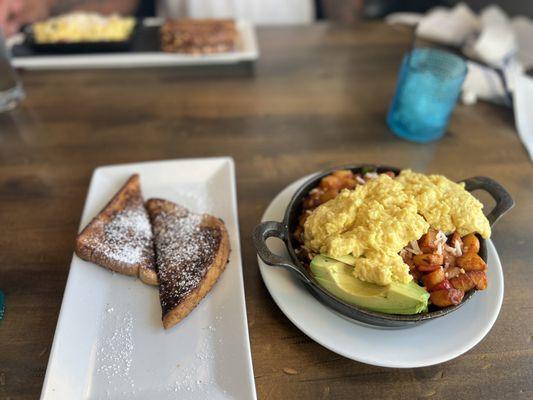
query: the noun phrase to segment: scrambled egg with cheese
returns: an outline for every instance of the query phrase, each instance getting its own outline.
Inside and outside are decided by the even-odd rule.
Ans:
[[[75,12],[75,13],[66,14],[33,24],[33,31],[36,43],[44,44],[49,43],[97,42],[104,41],[126,41],[132,32],[135,24],[135,19],[131,17],[122,17],[118,15],[103,16],[96,13]]]
[[[482,211],[482,204],[464,189],[464,184],[457,184],[440,175],[427,175],[406,170],[394,179],[384,173],[351,191],[345,189],[334,199],[317,207],[307,219],[304,226],[304,237],[306,246],[315,251],[334,258],[349,255],[355,256],[354,275],[361,280],[386,286],[392,282],[408,283],[412,278],[409,272],[409,268],[398,253],[412,241],[417,240],[432,227],[447,234],[456,231],[462,236],[476,231],[485,238],[490,237],[490,226]]]

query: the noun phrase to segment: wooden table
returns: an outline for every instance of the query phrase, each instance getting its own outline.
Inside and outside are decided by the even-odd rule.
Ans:
[[[533,399],[533,247],[529,242],[533,234],[533,169],[516,134],[511,110],[487,104],[457,107],[446,138],[436,143],[420,146],[393,137],[385,125],[385,114],[392,95],[400,59],[409,42],[409,33],[377,23],[343,27],[323,25],[293,28],[264,28],[259,30],[261,57],[254,71],[241,67],[176,70],[172,69],[53,72],[25,72],[22,77],[29,97],[20,108],[0,117],[0,282],[7,299],[7,312],[0,326],[0,399],[36,399],[40,393],[82,209],[92,171],[101,165],[148,160],[233,155],[237,166],[239,210],[249,328],[257,391],[260,399],[297,399],[301,398],[364,399],[442,398],[447,399]],[[283,187],[303,175],[330,166],[354,162],[384,163],[444,174],[456,179],[485,174],[503,183],[513,195],[518,206],[496,226],[493,237],[504,266],[506,290],[502,311],[491,333],[468,354],[441,365],[422,369],[394,370],[366,365],[343,358],[315,343],[293,326],[274,304],[260,277],[250,234],[269,202]],[[282,371],[287,367],[297,371],[293,376]],[[462,327],[450,327],[451,334]]]

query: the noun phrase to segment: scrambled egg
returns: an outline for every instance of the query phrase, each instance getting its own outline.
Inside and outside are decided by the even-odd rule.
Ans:
[[[122,17],[118,15],[113,15],[105,17],[95,13],[91,13],[75,12],[76,13],[67,14],[52,18],[42,22],[34,23],[33,28],[34,35],[36,43],[59,43],[113,41],[125,41],[131,34],[135,24],[135,19],[131,17]]]
[[[409,268],[398,253],[411,241],[419,239],[431,227],[449,233],[457,230],[462,236],[476,231],[486,238],[490,236],[490,226],[482,211],[482,204],[464,189],[464,185],[455,183],[440,175],[424,175],[405,170],[395,179],[383,174],[352,191],[344,190],[334,199],[316,208],[307,219],[304,226],[304,237],[306,246],[313,250],[334,258],[349,255],[354,255],[354,275],[361,280],[386,286],[392,282],[408,283],[412,278],[409,272]]]
[[[447,234],[457,231],[462,236],[475,232],[479,233],[485,239],[490,237],[491,233],[490,224],[482,211],[483,205],[477,199],[464,189],[464,183],[455,183],[441,175],[427,175],[419,173],[415,173],[410,170],[403,170],[397,180],[404,185],[405,192],[414,197],[417,203],[418,211],[434,229],[441,230]]]

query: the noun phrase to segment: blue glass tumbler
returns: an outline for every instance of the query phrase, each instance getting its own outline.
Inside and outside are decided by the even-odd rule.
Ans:
[[[0,320],[2,320],[4,315],[5,308],[4,303],[4,295],[0,290]]]
[[[466,62],[461,58],[453,54],[439,49],[429,48],[416,48],[404,56],[399,75],[395,94],[387,118],[388,127],[400,137],[415,142],[424,143],[439,139],[444,135],[452,112],[457,101],[467,70]]]

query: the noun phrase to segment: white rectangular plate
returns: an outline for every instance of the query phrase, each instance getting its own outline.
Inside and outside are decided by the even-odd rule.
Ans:
[[[237,28],[239,37],[236,51],[223,53],[199,55],[185,54],[173,54],[161,52],[124,52],[118,53],[84,54],[13,57],[12,62],[16,68],[31,69],[63,69],[86,68],[126,68],[179,66],[194,65],[227,64],[257,60],[259,53],[254,25],[247,21],[237,21]],[[162,24],[160,19],[150,19],[143,22],[147,25],[153,25]],[[22,36],[19,40],[23,40]]]
[[[163,329],[157,288],[146,285],[137,279],[117,274],[73,256],[45,378],[41,399],[256,399],[247,326],[238,225],[234,163],[231,158],[207,158],[141,163],[97,168],[93,175],[81,222],[81,229],[100,211],[131,174],[139,172],[144,198],[159,197],[182,204],[194,212],[207,212],[224,220],[229,234],[232,251],[226,270],[212,290],[189,316],[167,331]]]

